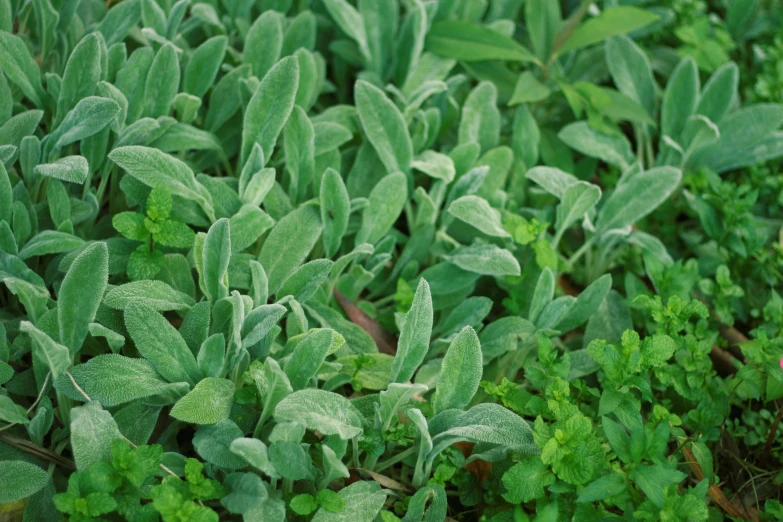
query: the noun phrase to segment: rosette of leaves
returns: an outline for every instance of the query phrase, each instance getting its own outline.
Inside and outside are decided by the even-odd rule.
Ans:
[[[131,254],[128,260],[127,273],[130,280],[154,279],[164,265],[164,255],[162,247],[168,247],[183,249],[192,247],[195,235],[192,229],[184,223],[174,220],[171,215],[172,207],[172,198],[170,192],[164,187],[158,186],[150,192],[146,202],[146,213],[144,214],[129,211],[116,214],[112,219],[112,226],[121,234],[128,239],[142,242]]]

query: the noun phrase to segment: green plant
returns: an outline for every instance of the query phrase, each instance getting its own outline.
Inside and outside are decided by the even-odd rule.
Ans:
[[[0,515],[25,520],[405,522],[443,521],[772,520],[781,516],[783,416],[782,177],[776,170],[783,152],[783,106],[775,103],[775,38],[768,23],[780,10],[769,2],[647,2],[519,0],[120,0],[0,0]]]

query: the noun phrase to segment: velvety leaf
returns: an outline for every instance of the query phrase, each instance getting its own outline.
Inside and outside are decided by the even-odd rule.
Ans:
[[[481,345],[475,332],[470,326],[466,326],[451,342],[444,358],[436,389],[432,402],[435,413],[450,409],[464,409],[468,405],[478,389],[483,372]]]
[[[265,241],[260,253],[259,258],[268,278],[270,293],[276,294],[285,280],[299,267],[307,257],[320,236],[321,228],[318,211],[309,206],[303,206],[287,215],[276,224]],[[296,241],[290,241],[291,237],[296,237]]]
[[[245,113],[242,140],[242,158],[247,159],[255,143],[259,143],[263,151],[263,158],[270,158],[277,139],[293,109],[294,103],[299,81],[299,69],[297,60],[293,57],[287,57],[279,61],[265,76],[250,101]]]
[[[343,439],[350,439],[362,433],[362,422],[360,414],[347,398],[337,394],[317,389],[305,389],[293,393],[289,395],[276,405],[274,416],[277,421],[292,421],[303,423],[308,429],[318,431],[325,435],[337,435]]]
[[[432,300],[429,286],[426,280],[422,278],[419,283],[410,309],[406,315],[405,320],[402,326],[396,355],[391,369],[390,382],[406,382],[411,379],[416,370],[423,361],[429,348],[430,338],[432,332],[433,318]]]
[[[140,302],[157,311],[189,310],[196,302],[186,294],[178,291],[162,281],[145,280],[132,282],[112,288],[106,295],[103,302],[108,307],[119,310],[124,310],[131,302]]]
[[[124,317],[126,326],[140,354],[146,358],[162,376],[171,382],[184,382],[194,385],[201,379],[201,374],[198,368],[195,358],[180,334],[164,317],[150,307],[138,302],[132,302],[125,309]]]
[[[173,406],[170,415],[180,421],[196,424],[214,424],[229,417],[231,410],[235,388],[234,383],[226,379],[207,377],[202,380],[186,395]]]
[[[355,84],[355,96],[357,112],[366,136],[374,148],[388,173],[405,172],[409,169],[412,160],[413,152],[411,138],[406,124],[399,110],[380,89],[367,82],[360,80]]]
[[[426,45],[428,51],[446,57],[464,61],[504,60],[526,62],[537,62],[537,58],[528,50],[512,39],[490,28],[465,20],[448,20],[435,23],[428,33]]]
[[[72,355],[80,349],[88,331],[89,324],[94,321],[99,306],[103,298],[108,281],[109,256],[106,244],[102,242],[97,242],[86,247],[72,263],[60,287],[57,307],[60,342],[71,350]]]

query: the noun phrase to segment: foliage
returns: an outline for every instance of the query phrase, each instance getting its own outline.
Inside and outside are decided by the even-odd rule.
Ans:
[[[555,1],[551,0],[0,0],[0,514],[18,520],[421,522],[780,520],[783,476],[783,235],[783,130],[783,8],[772,0]]]

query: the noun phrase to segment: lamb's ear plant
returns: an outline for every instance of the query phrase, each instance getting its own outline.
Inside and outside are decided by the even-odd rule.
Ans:
[[[783,9],[773,1],[648,2],[415,0],[217,1],[163,0],[0,0],[0,520],[409,522],[476,521],[483,522],[637,520],[698,521],[783,519],[779,488],[783,464],[783,340],[781,175],[783,108],[779,95]]]

